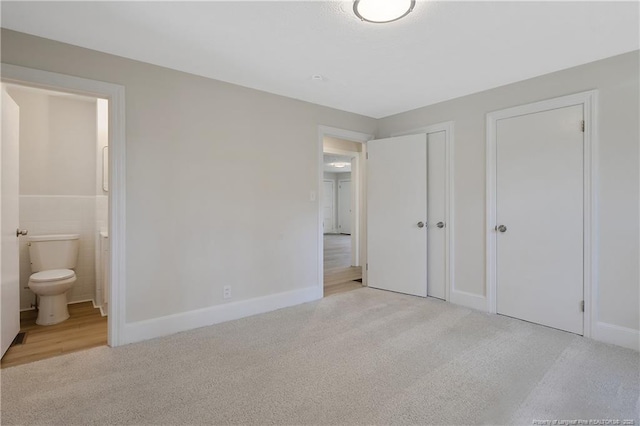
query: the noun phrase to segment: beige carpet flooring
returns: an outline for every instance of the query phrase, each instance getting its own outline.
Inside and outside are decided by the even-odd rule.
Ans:
[[[292,308],[113,349],[102,347],[1,370],[2,424],[176,424],[533,424],[533,420],[620,419],[638,420],[640,358],[637,352],[502,316],[490,315],[438,301],[363,288]]]

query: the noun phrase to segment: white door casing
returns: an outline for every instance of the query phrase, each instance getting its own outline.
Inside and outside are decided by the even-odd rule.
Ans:
[[[497,225],[497,190],[496,182],[498,173],[497,166],[497,133],[498,121],[508,118],[580,105],[583,110],[582,156],[583,208],[582,213],[583,221],[583,298],[584,302],[583,323],[583,336],[602,339],[599,327],[597,307],[598,292],[597,287],[597,246],[595,242],[596,237],[597,199],[597,128],[597,90],[583,92],[493,112],[487,115],[487,185],[487,210],[486,221],[487,229],[486,252],[487,308],[489,312],[496,313],[497,245],[499,232],[494,229]],[[570,309],[575,310],[575,304]],[[576,128],[575,122],[572,129]]]
[[[352,169],[351,173],[353,190],[352,197],[353,212],[352,217],[352,232],[351,236],[352,246],[352,265],[357,266],[362,266],[363,284],[367,285],[368,276],[365,266],[367,255],[366,230],[367,225],[366,202],[366,191],[367,181],[365,161],[366,149],[366,142],[373,139],[373,135],[365,133],[322,125],[318,125],[317,132],[317,185],[315,191],[321,193],[323,186],[324,175],[323,164],[324,141],[325,137],[333,137],[357,143],[362,145],[362,151],[344,151],[340,149],[326,149],[327,153],[339,155],[347,155],[352,157]],[[317,267],[317,274],[318,298],[323,297],[324,290],[323,251],[324,244],[323,239],[323,226],[324,214],[322,205],[318,202],[317,230],[318,234]]]
[[[2,192],[0,204],[1,216],[1,250],[0,254],[1,284],[0,292],[1,314],[1,350],[3,356],[10,346],[15,337],[19,333],[20,323],[19,308],[20,304],[19,271],[19,249],[17,231],[19,225],[19,107],[7,92],[3,84],[2,89],[1,149],[0,160],[1,164],[0,183]]]
[[[335,185],[334,181],[330,180],[324,180],[323,185],[323,193],[322,193],[324,221],[323,220],[324,233],[335,233]]]
[[[351,184],[351,180],[338,180],[338,232],[345,234],[351,234]]]
[[[117,346],[145,339],[147,337],[128,333],[125,320],[126,306],[126,213],[126,166],[125,155],[126,151],[125,124],[125,87],[120,85],[2,63],[2,82],[12,83],[109,99],[109,232],[110,238],[109,281],[108,345]]]
[[[427,229],[425,225],[427,219],[427,134],[419,134],[369,141],[367,145],[368,158],[367,163],[367,220],[368,286],[423,297],[427,296]]]
[[[428,270],[428,296],[446,300],[446,253],[447,249],[446,238],[446,206],[447,202],[446,183],[446,134],[444,130],[439,132],[428,133],[428,160],[427,164],[428,188],[427,195],[428,213],[428,256],[427,260]]]

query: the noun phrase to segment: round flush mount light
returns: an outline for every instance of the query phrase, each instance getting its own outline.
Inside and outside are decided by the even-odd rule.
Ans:
[[[330,163],[331,166],[338,168],[343,168],[349,165],[350,165],[350,163],[344,162],[333,162],[335,163]]]
[[[374,23],[386,23],[395,21],[402,18],[410,13],[413,9],[415,5],[415,0],[355,0],[353,7],[354,12],[361,20]]]

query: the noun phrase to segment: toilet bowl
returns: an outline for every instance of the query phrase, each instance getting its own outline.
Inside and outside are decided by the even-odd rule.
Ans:
[[[41,325],[51,325],[59,323],[69,318],[69,314],[67,306],[67,292],[73,285],[76,281],[76,276],[74,271],[69,269],[55,269],[35,273],[30,276],[28,286],[35,294],[39,296],[38,313],[36,324]]]
[[[35,272],[30,276],[28,286],[38,297],[38,315],[35,324],[42,325],[51,325],[59,323],[69,318],[69,314],[67,306],[67,293],[76,281],[76,275],[74,271],[78,255],[79,243],[79,234],[65,234],[63,235],[46,235],[29,237],[28,241],[32,272]]]

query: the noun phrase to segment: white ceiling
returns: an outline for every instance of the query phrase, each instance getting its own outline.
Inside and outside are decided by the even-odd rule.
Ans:
[[[172,2],[1,2],[2,27],[11,29],[311,102],[378,118],[637,49],[640,45],[638,2],[443,2],[419,0],[413,12],[404,19],[388,24],[372,24],[359,21],[352,12],[352,1],[299,1]],[[316,73],[324,76],[324,81],[311,80]]]

